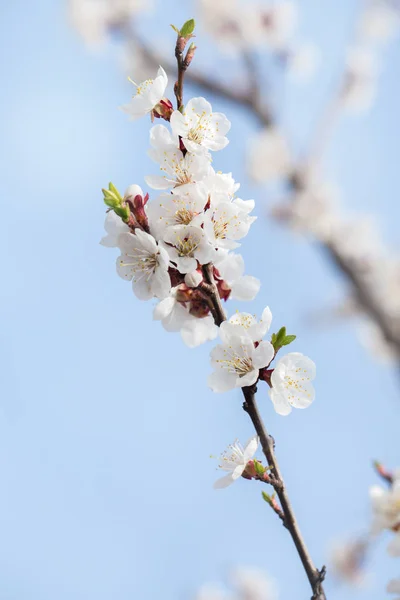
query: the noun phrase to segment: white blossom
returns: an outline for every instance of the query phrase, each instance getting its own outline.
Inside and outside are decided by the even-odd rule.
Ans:
[[[244,387],[252,385],[258,380],[259,374],[259,370],[269,365],[273,358],[274,354],[274,349],[270,342],[266,341],[262,341],[256,348],[252,339],[248,334],[242,335],[231,334],[231,323],[223,322],[220,327],[220,336],[222,343],[216,346],[211,353],[211,364],[215,369],[208,379],[208,385],[215,392],[221,393],[239,387]]]
[[[391,487],[387,489],[377,485],[371,486],[369,491],[373,514],[373,518],[371,526],[371,530],[374,535],[386,529],[395,530],[400,526],[400,478],[398,472]]]
[[[163,99],[168,82],[167,76],[163,68],[160,66],[155,79],[148,79],[137,85],[135,84],[137,88],[136,93],[128,104],[121,106],[121,109],[130,116],[130,120],[134,120],[152,112],[162,99]]]
[[[118,247],[119,243],[119,238],[122,233],[129,232],[129,228],[127,224],[117,215],[111,209],[106,215],[104,226],[107,235],[101,239],[100,244],[106,247]]]
[[[167,297],[171,288],[170,278],[168,273],[169,263],[168,253],[161,247],[157,243],[151,235],[141,230],[137,229],[134,234],[128,233],[122,233],[119,238],[119,247],[122,253],[117,260],[117,273],[124,279],[133,281],[133,290],[136,296],[142,300],[147,300],[155,296],[161,299]]]
[[[147,212],[156,237],[163,239],[164,235],[168,228],[180,225],[190,225],[198,214],[202,213],[207,202],[207,194],[203,187],[195,185],[196,186],[186,187],[179,192],[174,194],[168,193],[161,194],[157,199],[148,204]]]
[[[177,294],[180,286],[171,289],[169,295],[155,306],[153,313],[153,319],[161,321],[165,330],[169,332],[179,332],[185,324],[190,319],[190,315],[187,308],[182,303],[177,300]]]
[[[292,407],[299,408],[306,408],[313,402],[315,395],[315,391],[311,382],[315,378],[316,372],[316,368],[315,364],[312,360],[300,353],[296,352],[292,352],[279,359],[271,375],[271,380],[272,388],[268,391],[274,406],[275,410],[278,414],[285,415],[290,414]]]
[[[203,98],[192,98],[186,105],[183,114],[176,109],[171,115],[170,122],[173,134],[181,136],[186,149],[190,152],[196,153],[208,150],[216,151],[222,149],[228,144],[228,140],[224,135],[229,131],[231,124],[224,114],[220,113],[213,113],[211,104]]]
[[[212,315],[208,315],[202,318],[197,318],[189,314],[189,318],[184,323],[180,330],[181,336],[186,346],[193,348],[203,344],[205,342],[214,340],[218,335],[218,328],[215,324]]]
[[[248,335],[253,342],[258,342],[264,338],[270,328],[272,320],[272,313],[268,306],[264,310],[259,323],[253,315],[246,313],[236,313],[228,320],[224,326],[224,330],[233,336]]]
[[[233,444],[229,445],[227,449],[221,454],[219,468],[228,473],[214,483],[214,489],[219,489],[224,488],[230,485],[243,474],[250,459],[252,459],[258,448],[259,442],[258,438],[255,434],[247,442],[244,448],[237,439]]]
[[[240,188],[240,184],[235,182],[231,173],[227,173],[215,172],[211,166],[209,175],[204,178],[202,182],[206,188],[212,205],[216,206],[221,202],[225,202],[229,200],[233,200],[235,192]]]
[[[285,177],[289,173],[291,166],[291,159],[289,149],[286,140],[277,128],[266,128],[253,138],[249,147],[248,164],[248,171],[251,178],[258,183],[268,182],[274,179]]]
[[[210,245],[206,236],[201,228],[191,225],[180,225],[173,227],[169,227],[166,231],[163,238],[167,244],[164,246],[169,254],[170,260],[176,264],[179,272],[184,274],[189,273],[197,269],[197,261],[203,265],[208,263],[213,258],[213,249]]]
[[[261,285],[260,280],[253,276],[248,275],[244,275],[245,266],[243,258],[241,255],[233,253],[227,253],[222,255],[214,262],[221,276],[231,290],[230,298],[242,301],[250,301],[254,299],[258,293]]]
[[[244,238],[248,233],[251,225],[257,218],[249,215],[246,209],[245,211],[241,203],[238,199],[231,202],[221,202],[214,208],[211,206],[204,215],[198,217],[202,222],[204,230],[211,244],[214,248],[229,249],[234,249],[240,245],[235,241]],[[244,206],[247,209],[245,203]]]
[[[206,177],[211,171],[211,160],[209,154],[205,152],[201,154],[194,154],[188,151],[185,156],[178,147],[178,137],[171,134],[167,128],[163,125],[155,125],[150,132],[150,140],[152,147],[149,151],[149,155],[155,162],[159,164],[163,175],[150,175],[145,177],[146,182],[151,188],[158,189],[179,188],[175,191],[180,192],[180,187],[200,181]]]

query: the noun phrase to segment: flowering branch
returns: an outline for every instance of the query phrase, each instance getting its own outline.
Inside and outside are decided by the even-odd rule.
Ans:
[[[255,204],[253,200],[244,200],[234,195],[239,187],[231,175],[214,171],[211,153],[223,149],[229,141],[226,135],[232,125],[225,115],[214,111],[205,98],[193,98],[183,107],[183,75],[193,55],[194,47],[190,46],[184,59],[183,54],[187,42],[192,36],[194,21],[187,21],[177,33],[176,54],[178,65],[178,79],[175,87],[178,109],[173,111],[172,102],[164,96],[168,82],[164,69],[160,66],[155,78],[136,84],[136,93],[122,109],[134,119],[146,115],[168,122],[170,129],[160,124],[153,126],[150,132],[150,157],[159,165],[162,175],[147,175],[144,180],[152,189],[165,190],[154,202],[136,184],[129,186],[123,196],[111,182],[108,189],[103,189],[104,201],[108,208],[105,226],[107,233],[101,243],[106,246],[119,248],[121,253],[117,260],[117,271],[121,278],[132,281],[133,292],[140,300],[159,299],[153,314],[155,320],[160,320],[167,331],[180,331],[184,342],[191,348],[219,336],[222,342],[211,351],[211,361],[214,371],[208,378],[208,384],[214,392],[224,392],[240,387],[244,397],[243,409],[249,414],[257,435],[250,439],[244,450],[238,441],[231,446],[231,455],[224,456],[221,468],[229,473],[215,483],[217,488],[225,487],[240,476],[273,485],[281,505],[273,498],[269,498],[269,503],[291,535],[313,591],[313,600],[325,600],[322,582],[325,576],[325,567],[320,571],[314,566],[299,529],[274,452],[274,441],[265,428],[257,409],[255,395],[257,382],[265,380],[275,412],[287,416],[293,408],[307,408],[314,401],[315,393],[312,382],[316,374],[315,362],[298,352],[289,353],[270,368],[280,349],[294,341],[295,335],[287,335],[285,326],[272,334],[271,341],[264,340],[272,321],[271,310],[266,306],[259,322],[248,313],[238,313],[227,319],[222,303],[230,299],[253,300],[261,284],[256,278],[244,274],[244,262],[241,256],[232,251],[241,245],[238,241],[247,235],[256,217],[251,215]],[[268,463],[267,468],[251,457],[255,454],[260,441]]]
[[[376,324],[384,339],[394,352],[398,360],[400,360],[400,323],[393,317],[393,312],[387,307],[380,291],[369,274],[369,266],[362,257],[358,261],[355,256],[350,256],[335,239],[331,240],[318,236],[318,245],[331,264],[335,266],[347,281],[357,305]],[[259,95],[254,87],[254,83],[257,79],[254,62],[248,52],[242,52],[248,75],[248,82],[247,87],[244,91],[236,89],[232,86],[228,86],[198,71],[188,71],[186,78],[193,84],[212,94],[241,106],[250,112],[265,129],[272,130],[276,127],[275,117],[265,98],[260,102]],[[325,144],[333,123],[339,112],[340,101],[334,100],[328,108],[328,116],[324,116],[322,126],[319,130],[316,145],[306,163],[292,166],[285,175],[288,189],[292,194],[294,202],[298,196],[309,191],[309,177],[320,157],[319,149],[321,144]],[[144,58],[152,64],[159,64],[159,56],[136,36],[135,48],[141,52]],[[340,88],[344,93],[353,94],[358,85],[357,74],[350,70],[345,73],[344,79],[346,83]],[[172,65],[167,66],[167,70],[172,68]]]
[[[271,470],[271,475],[268,475],[268,481],[274,488],[279,498],[282,507],[281,512],[278,507],[271,505],[282,521],[292,538],[298,553],[313,592],[312,600],[326,600],[322,584],[325,578],[326,570],[324,565],[320,571],[315,567],[299,528],[274,451],[274,441],[267,431],[258,410],[255,396],[257,391],[257,386],[255,385],[241,388],[244,398],[243,409],[249,416],[260,441],[262,449]],[[212,265],[205,265],[204,271],[211,289],[210,296],[214,306],[214,316],[216,325],[220,326],[226,319],[212,272]]]

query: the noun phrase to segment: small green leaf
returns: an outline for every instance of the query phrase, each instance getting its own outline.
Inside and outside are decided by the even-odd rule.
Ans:
[[[267,502],[270,506],[272,502],[272,498],[266,492],[262,491],[262,496],[265,502]]]
[[[122,203],[122,197],[119,192],[117,188],[114,186],[112,182],[109,183],[109,188],[110,192],[112,192]]]
[[[281,344],[284,339],[285,339],[286,335],[286,327],[283,327],[278,331],[277,336],[277,343],[280,344]]]
[[[256,472],[258,476],[264,475],[265,471],[265,469],[261,463],[255,459],[254,460],[254,467]]]
[[[195,27],[195,23],[194,19],[189,19],[191,20],[186,21],[182,27],[180,31],[180,36],[185,38],[191,36],[193,33]]]
[[[102,189],[103,194],[104,198],[104,203],[111,208],[115,209],[116,207],[120,206],[120,202],[118,198],[119,197],[116,197],[114,193],[109,191],[110,190]]]
[[[272,333],[271,340],[272,345],[275,345],[276,341],[276,334],[274,333]]]
[[[287,335],[284,339],[282,343],[283,346],[289,345],[291,343],[296,339],[296,335]]]
[[[173,30],[178,34],[176,35],[180,35],[180,32],[178,28],[172,24],[170,25]]]
[[[124,222],[127,222],[130,216],[130,210],[128,206],[120,206],[114,208],[114,212],[119,216],[121,217]]]

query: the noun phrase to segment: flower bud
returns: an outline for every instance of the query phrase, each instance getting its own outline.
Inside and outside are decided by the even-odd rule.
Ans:
[[[132,184],[127,188],[125,192],[124,197],[125,200],[129,199],[133,200],[137,195],[143,196],[143,192],[139,185],[135,185],[137,184]]]
[[[192,288],[196,288],[200,284],[203,279],[203,278],[202,274],[198,271],[196,270],[191,273],[187,273],[185,276],[184,280],[187,287]]]
[[[169,121],[172,113],[174,109],[171,101],[166,98],[162,98],[154,107],[152,111],[152,118],[162,118],[167,121]]]

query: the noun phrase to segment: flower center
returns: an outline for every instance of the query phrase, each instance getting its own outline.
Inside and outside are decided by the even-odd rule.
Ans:
[[[191,237],[187,237],[183,239],[178,238],[175,246],[179,256],[182,257],[192,257],[195,251],[199,246],[199,241]]]
[[[247,356],[240,356],[235,353],[231,351],[231,348],[224,349],[224,354],[226,358],[217,360],[218,363],[229,372],[235,374],[240,378],[245,376],[245,375],[253,370],[252,358]]]
[[[129,261],[123,261],[121,258],[120,265],[124,267],[131,267],[134,273],[134,282],[144,277],[148,280],[152,277],[158,265],[158,254],[150,254],[143,250],[137,250],[137,254],[128,254]]]
[[[176,224],[181,225],[189,225],[193,219],[194,215],[192,211],[191,211],[186,207],[184,207],[180,209],[175,213],[175,220]]]

